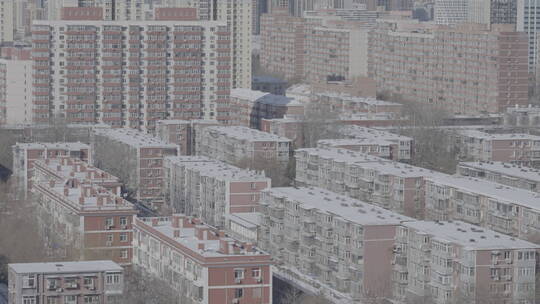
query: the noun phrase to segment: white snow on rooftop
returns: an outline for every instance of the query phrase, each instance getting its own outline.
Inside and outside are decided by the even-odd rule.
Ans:
[[[111,129],[101,130],[103,129],[94,130],[94,134],[102,136],[134,147],[141,148],[166,148],[175,149],[178,147],[176,145],[170,144],[158,138],[154,137],[150,135],[134,129],[122,128],[118,128],[116,129]]]
[[[479,139],[492,140],[527,140],[540,141],[540,136],[528,134],[521,133],[493,134],[484,132],[477,130],[465,129],[467,130],[460,130],[457,132],[463,136],[470,137]]]
[[[329,147],[352,146],[368,146],[372,145],[389,146],[396,143],[383,139],[375,139],[377,140],[362,138],[353,138],[351,139],[323,139],[318,141],[317,144],[320,147]]]
[[[81,273],[109,271],[112,272],[122,272],[123,268],[115,262],[107,260],[101,261],[90,261],[68,262],[58,262],[36,263],[19,263],[9,264],[9,267],[19,274],[30,273],[51,273],[55,274],[70,273]]]
[[[342,135],[354,138],[372,139],[374,140],[378,139],[382,139],[390,141],[414,141],[411,137],[404,136],[397,134],[385,131],[364,127],[353,125],[347,126],[341,127],[339,131]]]
[[[304,187],[300,188],[286,187],[268,189],[262,191],[274,197],[278,197],[299,203],[301,208],[308,209],[316,209],[323,213],[340,217],[347,221],[362,225],[397,225],[404,221],[410,221],[414,219],[402,215],[361,201],[320,188],[314,187]]]
[[[204,129],[204,131],[220,133],[221,135],[239,140],[245,140],[253,142],[260,141],[290,142],[290,139],[269,133],[246,127],[240,126],[212,126]]]
[[[200,172],[201,175],[213,177],[217,179],[226,179],[232,181],[268,181],[269,179],[260,172],[240,168],[220,161],[202,158],[198,156],[183,156],[181,157],[168,157],[167,160],[172,164],[178,165],[196,171]]]
[[[370,155],[363,153],[345,149],[339,148],[304,148],[295,150],[295,155],[298,155],[298,153],[304,152],[310,155],[315,156],[322,158],[334,160],[338,162],[343,162],[349,164],[363,163],[374,162],[391,162],[390,160],[375,156]]]
[[[477,162],[462,162],[458,165],[461,167],[470,168],[482,171],[487,171],[513,177],[525,179],[533,181],[540,182],[540,170],[533,168],[510,163],[500,162],[484,162],[481,161]]]
[[[256,227],[260,226],[261,220],[261,214],[258,212],[251,212],[247,213],[237,213],[225,214],[225,217],[231,221],[236,223],[244,227],[251,229],[258,228]]]
[[[537,210],[540,210],[540,194],[522,189],[503,185],[501,184],[475,178],[446,175],[440,175],[429,179],[428,180],[436,184],[444,185],[473,194],[483,195],[503,202],[511,203]]]
[[[90,149],[90,146],[86,144],[79,142],[67,142],[45,143],[39,143],[35,142],[37,143],[17,143],[15,146],[21,149],[56,149],[73,150]]]
[[[451,243],[460,245],[468,249],[477,250],[515,249],[525,249],[540,248],[540,246],[524,240],[519,239],[477,226],[460,221],[445,221],[441,222],[425,221],[412,221],[401,224],[409,229],[413,229],[423,234],[431,235],[433,239],[446,243]]]

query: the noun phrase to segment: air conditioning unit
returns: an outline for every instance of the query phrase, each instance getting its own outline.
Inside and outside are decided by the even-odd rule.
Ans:
[[[127,230],[127,225],[121,225],[121,229],[125,230],[126,228]]]
[[[56,292],[63,292],[63,289],[62,288],[58,288],[57,287]]]
[[[236,282],[237,284],[242,282],[242,281],[240,278],[236,278],[235,280],[235,284]]]
[[[112,241],[107,241],[106,244],[106,246],[110,246],[108,247],[112,246]]]
[[[262,283],[263,281],[263,279],[261,278],[257,278],[256,282],[257,280],[257,283]]]
[[[232,304],[238,304],[239,302],[239,300],[240,299],[236,298],[232,300]]]
[[[107,226],[106,225],[106,230],[111,230],[113,226],[111,225]]]

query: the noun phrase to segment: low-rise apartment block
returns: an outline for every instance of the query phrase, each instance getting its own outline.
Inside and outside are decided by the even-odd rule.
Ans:
[[[246,89],[233,89],[231,92],[231,124],[235,125],[244,126],[256,129],[261,129],[261,123],[262,119],[283,118],[285,115],[290,116],[298,116],[303,117],[304,113],[304,105],[291,98],[284,96]]]
[[[225,228],[232,237],[241,241],[247,242],[251,242],[255,244],[258,244],[260,232],[261,212],[248,212],[246,213],[238,213],[230,214],[225,216],[226,220]]]
[[[136,218],[134,228],[135,234],[133,243],[135,251],[133,262],[135,266],[149,274],[164,280],[177,292],[182,303],[219,304],[223,303],[264,304],[272,304],[272,275],[270,255],[260,251],[250,243],[240,242],[226,236],[224,232],[203,224],[199,219],[176,214],[170,217]]]
[[[493,25],[489,28],[483,25],[471,24],[454,27],[437,26],[431,23],[406,20],[378,19],[376,28],[369,33],[369,76],[376,80],[379,93],[398,96],[404,100],[412,100],[425,105],[433,105],[455,114],[471,114],[504,112],[507,107],[515,105],[526,105],[528,101],[528,53],[527,49],[528,41],[526,33],[516,31],[515,25],[505,24]]]
[[[434,303],[438,304],[463,303],[535,303],[535,291],[536,259],[540,246],[532,243],[459,221],[447,222],[433,222],[418,221],[404,223],[397,229],[394,264],[394,297],[405,303]]]
[[[98,261],[57,262],[39,263],[22,263],[8,264],[8,278],[9,304],[68,303],[92,303],[117,304],[122,302],[124,279],[123,268],[114,262],[106,260]]]
[[[499,162],[481,162],[462,162],[458,164],[457,173],[462,176],[466,176],[483,179],[513,187],[520,188],[536,192],[540,192],[540,170],[515,164]]]
[[[372,128],[368,128],[360,126],[351,125],[349,126],[344,126],[338,129],[339,135],[350,139],[360,139],[377,141],[382,140],[387,141],[392,143],[391,148],[391,159],[402,161],[407,161],[411,159],[414,149],[414,140],[413,138],[397,134],[382,130],[377,130]]]
[[[278,136],[290,139],[292,144],[295,148],[304,147],[304,132],[305,128],[304,119],[300,119],[297,117],[291,117],[285,116],[284,118],[266,119],[261,119],[261,131],[267,132]]]
[[[461,159],[472,161],[491,161],[504,162],[535,167],[540,166],[540,136],[525,134],[518,134],[514,133],[508,134],[492,134],[477,130],[462,130],[455,133],[456,139],[456,145],[460,147],[460,155]]]
[[[281,165],[285,165],[289,160],[291,141],[289,139],[268,133],[240,126],[227,126],[203,128],[196,138],[197,155],[205,156],[234,165],[245,161],[249,167],[253,167],[254,163],[269,161]]]
[[[179,149],[179,155],[195,155],[195,139],[197,130],[204,128],[206,126],[217,126],[221,124],[214,120],[161,120],[156,122],[155,135],[166,142],[177,145]]]
[[[387,141],[383,139],[379,140],[369,139],[325,139],[317,141],[317,147],[322,148],[340,148],[359,152],[383,158],[397,160],[397,153],[392,153],[394,143]]]
[[[330,298],[338,293],[350,299],[358,300],[369,295],[376,297],[390,296],[391,289],[381,286],[391,286],[393,249],[396,230],[401,223],[412,219],[372,205],[322,189],[310,187],[311,188],[273,188],[263,191],[263,205],[259,246],[270,253],[281,262],[274,274],[278,277],[293,278],[305,284],[318,284],[317,290],[323,293]]]
[[[58,160],[41,160],[35,162],[35,174],[31,191],[35,196],[38,226],[48,249],[53,253],[64,255],[75,259],[88,260],[107,258],[123,265],[131,265],[132,251],[132,224],[133,218],[137,211],[134,206],[119,195],[120,185],[117,178],[109,174],[91,166],[80,160],[65,157]]]
[[[533,107],[531,104],[526,107],[511,107],[507,109],[506,113],[504,113],[504,124],[508,126],[526,127],[540,127],[540,107]]]
[[[94,130],[91,136],[91,143],[93,154],[93,164],[97,167],[107,171],[119,177],[129,191],[127,192],[132,192],[132,198],[152,208],[158,208],[164,201],[164,190],[165,184],[163,162],[164,157],[177,155],[178,151],[177,145],[167,143],[161,140],[139,131],[131,129],[102,129]]]
[[[426,177],[431,176],[444,175],[430,170],[392,161],[362,153],[338,148],[312,148],[295,150],[296,164],[296,181],[299,185],[319,187],[354,198],[369,202],[385,208],[411,217],[422,218],[424,214],[424,185]]]
[[[425,213],[427,219],[436,220],[460,220],[520,238],[534,240],[540,231],[540,205],[540,194],[522,189],[507,186],[489,181],[468,177],[442,175],[435,178],[425,178]]]
[[[341,113],[369,113],[373,114],[382,113],[387,113],[393,117],[396,118],[400,117],[403,109],[403,105],[398,103],[380,100],[372,97],[358,97],[339,92],[324,91],[322,92],[313,91],[311,94],[310,103],[321,104],[334,111]]]
[[[91,162],[90,146],[79,142],[61,142],[57,143],[18,143],[12,146],[13,156],[13,165],[12,169],[14,178],[19,186],[21,191],[27,192],[31,187],[35,161],[41,159],[56,159],[65,156],[82,160],[86,162]]]
[[[181,156],[177,157],[166,157],[164,165],[167,177],[167,197],[173,211],[196,216],[210,225],[224,228],[226,217],[231,214],[255,212],[259,210],[260,192],[271,186],[271,180],[262,173],[236,167],[219,161],[197,156]]]

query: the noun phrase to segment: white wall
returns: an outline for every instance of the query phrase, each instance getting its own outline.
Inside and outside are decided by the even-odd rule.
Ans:
[[[28,60],[0,60],[0,64],[5,65],[6,69],[6,124],[24,124],[32,122],[32,61]]]

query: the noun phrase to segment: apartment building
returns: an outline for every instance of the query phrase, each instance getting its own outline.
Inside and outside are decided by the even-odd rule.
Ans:
[[[258,244],[260,232],[261,214],[260,212],[247,212],[243,213],[237,213],[229,214],[225,216],[225,230],[234,238],[238,240],[246,242],[250,242],[256,245]]]
[[[194,215],[210,225],[221,228],[225,227],[225,220],[228,215],[238,213],[251,213],[259,210],[260,192],[271,186],[271,180],[265,177],[263,173],[240,168],[204,157],[196,156],[179,156],[177,157],[165,157],[164,165],[167,177],[167,197],[173,211]]]
[[[397,229],[396,238],[393,281],[394,285],[394,296],[403,302],[456,303],[481,303],[485,301],[491,303],[534,303],[535,293],[536,256],[540,249],[538,245],[459,221],[435,222],[417,221],[415,222],[405,222]]]
[[[285,115],[290,116],[304,116],[304,105],[294,99],[284,96],[246,89],[231,89],[231,99],[230,103],[231,111],[231,124],[236,125],[243,126],[261,130],[261,123],[263,119],[283,118]]]
[[[203,224],[199,219],[176,214],[170,217],[150,218],[136,218],[134,229],[135,233],[134,240],[135,255],[133,260],[135,267],[141,269],[150,275],[163,279],[177,292],[181,303],[217,304],[222,303],[272,304],[272,275],[270,255],[262,252],[249,243],[240,242],[226,236],[224,232]]]
[[[391,159],[395,159],[401,161],[407,161],[411,159],[414,151],[414,140],[413,138],[393,133],[387,131],[368,128],[360,126],[351,125],[349,126],[344,126],[338,129],[339,135],[345,138],[377,141],[382,140],[387,141],[392,143],[391,150]]]
[[[434,3],[434,20],[437,24],[448,25],[454,25],[462,23],[467,22],[469,14],[469,4],[470,0],[436,0]]]
[[[299,79],[303,79],[306,59],[305,46],[305,31],[306,23],[304,19],[299,17],[290,16],[287,11],[282,10],[268,14],[261,15],[261,51],[260,58],[261,66],[265,67],[270,73],[279,73],[285,80]]]
[[[228,103],[230,91],[230,34],[225,22],[209,21],[35,21],[32,34],[33,48],[32,55],[34,74],[34,123],[45,123],[57,117],[64,117],[70,123],[103,123],[116,127],[127,127],[145,130],[153,130],[157,120],[170,119],[210,119],[226,122],[229,116]]]
[[[13,42],[14,38],[14,0],[0,0],[0,13],[2,17],[0,20],[0,44],[7,42]]]
[[[359,152],[335,148],[312,148],[308,149],[299,149],[295,151],[296,165],[296,184],[304,186],[316,186],[347,196],[369,202],[398,213],[417,218],[423,218],[425,201],[424,192],[425,178],[432,176],[445,175],[443,174],[405,164],[391,161]]]
[[[66,157],[54,160],[47,159],[34,162],[34,171],[33,184],[31,190],[35,198],[37,224],[50,254],[56,256],[60,255],[77,260],[109,259],[123,265],[130,265],[132,257],[132,226],[133,218],[137,213],[137,209],[130,203],[122,198],[120,191],[121,184],[117,178],[82,161]]]
[[[383,158],[390,159],[395,155],[397,158],[397,154],[392,154],[391,151],[394,143],[387,141],[383,139],[379,140],[367,139],[322,139],[317,142],[317,148],[338,148],[350,150],[359,152]],[[394,161],[398,159],[393,158]]]
[[[434,220],[460,220],[510,235],[525,239],[533,239],[539,230],[540,224],[536,217],[540,212],[539,204],[540,194],[522,189],[512,187],[476,178],[453,176],[439,176],[435,178],[425,178],[425,202],[426,218]]]
[[[32,60],[0,59],[0,124],[30,124],[32,121],[33,106],[32,101],[32,88],[33,78]]]
[[[259,246],[268,252],[281,263],[274,272],[275,277],[285,277],[300,281],[302,285],[316,285],[316,290],[331,299],[337,295],[341,295],[341,299],[359,300],[368,294],[378,298],[389,296],[390,288],[383,290],[382,286],[391,286],[393,249],[396,230],[401,223],[412,219],[372,205],[322,189],[310,187],[311,188],[273,188],[263,191],[262,218]]]
[[[12,146],[13,162],[12,168],[13,176],[20,190],[26,193],[31,187],[34,174],[34,162],[41,159],[55,159],[64,156],[75,158],[91,163],[92,159],[89,145],[78,142],[66,143],[36,143],[17,143]]]
[[[112,261],[105,260],[99,261],[54,262],[42,263],[20,263],[8,264],[7,270],[8,274],[8,280],[9,304],[27,303],[31,304],[44,303],[95,303],[114,304],[122,302],[124,279],[123,268]]]
[[[529,127],[536,127],[540,126],[540,107],[535,107],[531,105],[526,106],[528,107],[511,107],[507,109],[506,113],[504,113],[504,123],[506,126]]]
[[[367,113],[374,114],[387,113],[397,118],[401,116],[403,109],[403,105],[398,103],[380,100],[372,97],[357,97],[344,93],[327,91],[323,92],[318,92],[316,91],[311,93],[310,102],[311,103],[323,105],[335,111],[342,113]]]
[[[305,78],[308,82],[315,83],[325,83],[333,81],[350,81],[356,78],[368,76],[368,29],[364,23],[351,21],[343,21],[337,22],[323,21],[321,25],[317,25],[306,30],[305,47],[307,54],[304,54],[305,58]]]
[[[304,132],[305,128],[304,119],[300,119],[296,117],[290,118],[292,117],[284,116],[284,118],[264,119],[261,120],[261,131],[267,132],[278,136],[290,139],[292,144],[294,148],[304,147]]]
[[[156,124],[155,135],[166,142],[177,145],[179,149],[179,155],[195,155],[195,140],[197,131],[207,126],[217,126],[221,124],[214,120],[179,120],[169,119],[167,120],[159,120]]]
[[[460,148],[460,157],[465,160],[482,161],[490,161],[505,162],[535,167],[540,165],[540,136],[516,133],[506,134],[492,134],[477,130],[459,130],[455,133],[456,143]]]
[[[509,186],[523,189],[535,192],[540,192],[540,170],[515,164],[500,162],[480,162],[460,162],[457,167],[457,175],[466,176],[483,179]]]
[[[91,143],[93,154],[93,164],[97,167],[107,171],[119,177],[124,184],[131,197],[149,207],[157,209],[164,203],[164,199],[165,177],[163,163],[164,156],[174,156],[178,154],[178,148],[175,144],[170,144],[144,133],[131,129],[99,129],[93,131],[91,137]]]
[[[280,165],[286,165],[289,160],[291,141],[289,139],[268,133],[240,126],[216,126],[203,128],[196,138],[197,146],[197,155],[201,155],[235,165],[244,162],[248,162],[248,166],[252,168],[255,163],[259,163],[265,161],[274,162]]]
[[[527,41],[525,33],[516,32],[514,25],[495,25],[491,26],[467,24],[454,27],[437,26],[427,23],[421,23],[411,20],[379,20],[374,30],[369,33],[369,75],[377,81],[378,93],[396,94],[407,100],[413,100],[423,104],[439,107],[455,114],[466,114],[493,113],[505,111],[508,106],[527,104]]]

